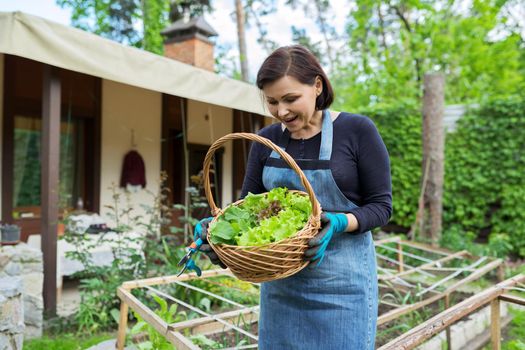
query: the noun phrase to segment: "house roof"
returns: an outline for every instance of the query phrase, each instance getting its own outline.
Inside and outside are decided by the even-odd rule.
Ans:
[[[184,63],[135,48],[126,46],[90,33],[21,12],[0,12],[0,53],[16,55],[62,68],[150,90],[235,109],[266,115],[259,90],[254,85],[220,76],[216,74]]]
[[[173,23],[169,26],[160,32],[163,35],[168,35],[174,32],[187,30],[194,28],[203,32],[208,36],[217,36],[218,34],[204,19],[203,17],[196,17],[186,21],[181,19]]]

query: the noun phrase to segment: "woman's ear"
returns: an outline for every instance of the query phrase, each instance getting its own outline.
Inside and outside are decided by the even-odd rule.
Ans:
[[[314,85],[316,89],[316,92],[318,96],[322,93],[323,88],[323,84],[322,80],[320,76],[316,76],[315,80]]]

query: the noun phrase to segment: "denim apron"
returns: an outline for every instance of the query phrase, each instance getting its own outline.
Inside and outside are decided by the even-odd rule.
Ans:
[[[297,349],[328,350],[328,349],[371,350],[375,348],[378,291],[376,269],[375,249],[370,231],[360,234],[343,233],[334,235],[326,250],[324,259],[318,267],[313,268],[309,266],[293,276],[283,279],[262,283],[259,324],[259,350]],[[311,184],[324,212],[347,212],[356,207],[338,188],[330,170],[333,134],[332,118],[326,109],[323,114],[321,141],[319,159],[296,160],[298,164]],[[305,191],[298,176],[273,150],[265,165],[263,171],[263,184],[267,190],[277,187],[284,187]],[[289,131],[285,129],[278,145],[285,150],[290,140]]]

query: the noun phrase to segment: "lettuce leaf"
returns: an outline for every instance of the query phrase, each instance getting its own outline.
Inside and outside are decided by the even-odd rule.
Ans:
[[[305,226],[312,209],[308,196],[301,195],[284,188],[276,188],[264,194],[248,194],[240,205],[227,208],[223,214],[216,223],[210,226],[210,232],[212,243],[235,244],[241,246],[258,246],[279,241],[292,236]],[[277,202],[280,208],[276,215],[270,216],[258,221],[258,214],[263,211],[267,212],[271,204]]]

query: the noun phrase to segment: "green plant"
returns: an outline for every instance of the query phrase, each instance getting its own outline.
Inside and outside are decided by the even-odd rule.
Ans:
[[[455,236],[460,232],[472,232],[476,237],[482,232],[489,236],[489,252],[503,257],[510,252],[518,255],[525,256],[525,178],[525,157],[522,150],[525,149],[525,102],[524,98],[510,97],[489,102],[477,109],[471,110],[458,121],[457,130],[447,136],[444,205],[444,245],[455,244],[449,236]]]
[[[103,341],[111,339],[115,337],[115,334],[104,333],[96,334],[89,336],[78,337],[78,335],[67,333],[54,336],[45,336],[41,338],[28,340],[24,341],[24,350],[40,350],[44,349],[49,350],[76,350],[87,349]]]
[[[193,239],[193,234],[189,232],[191,228],[195,227],[199,220],[203,218],[203,211],[207,210],[208,206],[207,200],[202,194],[204,190],[202,169],[198,174],[190,176],[190,181],[191,185],[185,189],[188,197],[188,203],[177,203],[173,205],[174,209],[182,210],[182,215],[178,217],[179,220],[183,227],[178,227],[174,226],[170,228],[172,234],[177,234],[184,233],[184,243],[188,243],[188,238]]]
[[[276,242],[291,236],[304,227],[311,212],[311,204],[308,197],[304,195],[300,195],[285,188],[275,188],[264,194],[248,194],[242,203],[236,206],[231,206],[227,208],[217,221],[210,225],[210,231],[211,241],[216,244],[221,243],[232,244],[244,246],[256,246]]]
[[[130,334],[137,334],[143,332],[147,332],[148,340],[137,345],[140,350],[151,350],[149,349],[162,350],[164,349],[169,350],[173,349],[173,345],[161,334],[152,326],[145,322],[143,318],[138,313],[134,312],[137,322],[132,328]],[[168,305],[167,301],[153,293],[150,293],[151,296],[158,305],[159,307],[154,312],[163,320],[167,323],[170,324],[187,319],[186,311],[177,311],[177,304]]]
[[[125,281],[144,278],[154,275],[159,275],[166,271],[173,273],[173,265],[179,256],[182,256],[182,248],[175,247],[169,250],[166,241],[160,234],[161,226],[165,224],[168,216],[169,206],[165,204],[166,195],[165,181],[167,177],[163,174],[160,181],[158,193],[147,192],[151,195],[151,205],[142,204],[143,214],[137,214],[132,204],[130,192],[119,190],[114,184],[111,188],[113,203],[105,206],[110,211],[106,214],[113,223],[113,227],[109,233],[102,233],[97,240],[91,239],[90,235],[76,225],[71,218],[65,218],[66,232],[63,238],[75,247],[75,251],[66,253],[67,257],[82,263],[84,269],[76,274],[80,279],[80,287],[81,301],[79,310],[75,317],[79,332],[94,332],[114,327],[118,321],[118,310],[120,301],[116,294],[117,288]],[[99,245],[105,243],[110,247],[113,258],[111,265],[98,266],[92,261],[90,251]],[[141,232],[133,234],[129,232]]]
[[[433,310],[429,307],[418,309],[403,315],[390,322],[386,326],[378,328],[377,337],[377,343],[384,343],[386,339],[391,339],[415,327],[431,317],[433,314]],[[405,291],[396,288],[389,282],[385,283],[390,287],[390,292],[381,295],[381,300],[403,306],[415,304],[423,299],[423,296],[418,296],[418,292],[422,290],[422,286],[418,283],[414,289]],[[439,305],[440,309],[443,306]]]
[[[415,214],[417,209],[420,186],[422,153],[421,148],[421,115],[418,107],[415,103],[408,101],[402,101],[397,104],[385,105],[380,105],[360,111],[365,115],[369,116],[377,126],[388,150],[391,164],[393,205],[393,215],[389,222],[393,225],[409,228],[415,219]]]
[[[505,350],[525,350],[525,311],[513,308],[510,308],[510,313],[512,314],[513,318],[510,324],[508,334],[510,341],[503,344],[502,349]]]
[[[476,254],[489,254],[501,256],[516,255],[525,257],[525,179],[522,175],[525,171],[525,115],[525,98],[512,96],[485,102],[481,107],[469,110],[458,122],[456,130],[446,135],[443,228],[442,245],[455,249],[467,249]],[[391,163],[393,198],[393,216],[388,224],[398,230],[406,233],[414,221],[420,192],[422,170],[421,137],[421,114],[415,101],[402,100],[391,104],[380,104],[360,111],[371,118],[377,126],[389,152]],[[487,237],[489,245],[481,245],[478,237]]]

